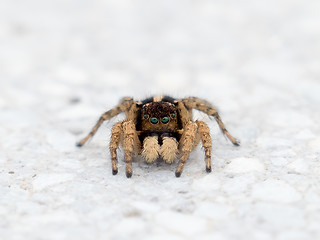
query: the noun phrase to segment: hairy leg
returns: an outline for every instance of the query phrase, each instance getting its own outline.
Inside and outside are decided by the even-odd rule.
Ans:
[[[118,122],[113,126],[112,131],[110,142],[109,146],[112,163],[112,174],[115,175],[118,173],[117,162],[117,150],[119,146],[121,139],[123,136],[123,130],[122,126],[123,122]]]
[[[160,148],[160,146],[158,142],[158,136],[148,136],[150,137],[146,137],[143,142],[143,147],[141,155],[144,157],[147,163],[151,163],[155,161],[159,156]]]
[[[207,124],[201,121],[196,121],[196,123],[198,127],[198,132],[200,136],[201,141],[205,151],[205,155],[206,169],[207,172],[211,172],[211,152],[212,144],[209,127],[208,128]]]
[[[163,142],[160,148],[160,153],[159,151],[160,156],[164,159],[165,162],[171,164],[177,158],[178,152],[178,143],[176,139],[172,137],[164,137],[163,136],[162,141]]]
[[[214,117],[218,124],[221,130],[235,146],[239,146],[240,144],[240,142],[238,140],[231,136],[231,135],[227,130],[219,115],[219,114],[216,108],[212,106],[209,102],[205,101],[205,100],[194,97],[188,97],[190,98],[183,99],[181,100],[187,108],[192,109],[196,109],[205,113],[209,115]]]
[[[132,156],[137,154],[139,150],[138,146],[140,145],[140,141],[138,136],[136,130],[134,123],[131,121],[127,121],[122,124],[124,138],[123,139],[123,144],[124,154],[126,165],[126,175],[129,179],[132,175]]]
[[[79,142],[76,145],[79,147],[83,146],[91,137],[93,137],[96,132],[105,120],[111,119],[113,117],[117,115],[122,112],[128,111],[128,110],[131,106],[133,103],[133,99],[128,97],[122,99],[119,105],[106,112],[102,114],[97,122],[88,135]]]
[[[197,124],[191,121],[185,126],[185,128],[184,132],[180,140],[179,145],[180,150],[181,154],[180,162],[175,174],[177,176],[175,177],[180,177],[183,169],[184,165],[188,158],[195,145],[197,132],[198,128]]]

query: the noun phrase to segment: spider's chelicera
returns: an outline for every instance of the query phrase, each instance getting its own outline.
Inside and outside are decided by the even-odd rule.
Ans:
[[[178,167],[175,173],[176,177],[180,177],[185,163],[191,152],[198,144],[201,141],[205,151],[206,172],[211,172],[211,149],[212,145],[209,128],[203,121],[193,121],[192,116],[192,110],[195,109],[203,112],[215,118],[221,130],[234,145],[238,146],[239,142],[227,131],[216,109],[207,101],[194,97],[190,97],[182,99],[176,99],[166,96],[159,96],[139,101],[135,101],[129,97],[123,98],[118,106],[102,114],[100,118],[89,134],[76,145],[80,147],[84,145],[88,139],[92,137],[104,121],[113,117],[124,111],[126,115],[125,120],[116,123],[113,127],[110,142],[110,151],[112,163],[112,172],[114,175],[118,173],[117,160],[117,150],[121,144],[124,150],[124,156],[126,164],[126,177],[132,177],[132,158],[138,155],[142,155],[148,164],[153,162],[160,157],[167,163],[172,163],[175,159],[180,158]]]

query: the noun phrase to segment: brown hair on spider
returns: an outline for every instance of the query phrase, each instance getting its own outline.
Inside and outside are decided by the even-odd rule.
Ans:
[[[141,114],[142,124],[142,130],[155,131],[174,131],[178,128],[176,115],[177,117],[177,111],[175,105],[171,103],[167,102],[153,102],[145,104],[142,108]]]
[[[176,99],[169,96],[155,96],[141,101],[136,101],[130,97],[123,98],[118,105],[102,114],[97,122],[87,136],[82,139],[77,145],[81,147],[93,136],[104,121],[110,119],[123,112],[126,114],[125,119],[114,124],[111,131],[110,145],[109,145],[111,161],[112,171],[114,175],[118,173],[117,158],[117,148],[122,147],[124,151],[125,171],[128,178],[132,176],[132,163],[133,157],[140,155],[144,158],[147,163],[152,163],[161,157],[167,164],[172,164],[176,159],[178,165],[175,173],[176,177],[180,177],[187,159],[196,146],[201,142],[204,149],[205,168],[207,172],[211,172],[211,150],[212,146],[210,132],[209,128],[205,122],[193,119],[192,114],[193,109],[201,111],[214,118],[225,136],[237,147],[240,143],[228,132],[218,113],[217,109],[205,100],[195,97],[189,97],[180,99]]]

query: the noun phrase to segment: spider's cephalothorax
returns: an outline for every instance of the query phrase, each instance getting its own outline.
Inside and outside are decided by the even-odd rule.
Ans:
[[[112,133],[110,141],[110,151],[112,163],[112,172],[114,175],[118,173],[117,162],[117,150],[121,143],[124,150],[124,156],[126,164],[126,177],[132,177],[132,156],[142,155],[148,163],[154,162],[156,159],[161,158],[167,163],[172,163],[175,159],[180,158],[179,164],[175,174],[179,178],[185,163],[191,152],[198,144],[201,141],[205,151],[206,172],[211,172],[211,149],[212,145],[211,141],[210,132],[207,124],[201,121],[193,121],[192,116],[192,110],[195,109],[214,117],[222,131],[234,145],[238,146],[239,142],[228,133],[216,109],[211,104],[204,100],[195,97],[191,97],[182,99],[176,99],[166,96],[159,96],[140,101],[135,101],[131,98],[127,97],[122,99],[119,105],[101,115],[97,123],[89,134],[77,144],[80,148],[88,139],[92,137],[104,121],[113,117],[122,112],[126,112],[126,119],[115,124],[112,129]]]
[[[146,104],[142,106],[141,115],[142,120],[141,123],[141,130],[144,131],[175,131],[178,129],[177,120],[177,111],[175,105],[171,103],[165,102],[152,102]]]

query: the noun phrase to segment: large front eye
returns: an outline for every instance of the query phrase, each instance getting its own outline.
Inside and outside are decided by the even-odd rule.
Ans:
[[[163,117],[161,121],[163,123],[168,123],[169,121],[169,117]]]
[[[156,117],[152,117],[150,120],[151,123],[156,124],[158,123],[158,119]]]

